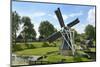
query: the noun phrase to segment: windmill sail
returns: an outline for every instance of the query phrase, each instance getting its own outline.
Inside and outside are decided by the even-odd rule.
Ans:
[[[65,26],[61,13],[60,8],[58,8],[55,12],[56,15],[59,21],[61,27],[65,27]]]
[[[50,43],[54,41],[60,37],[61,37],[61,33],[60,32],[56,32],[54,33],[47,38],[46,40],[50,42],[48,43]]]
[[[66,25],[69,27],[71,27],[77,24],[78,22],[79,24],[79,19],[78,18],[76,19],[70,23]]]

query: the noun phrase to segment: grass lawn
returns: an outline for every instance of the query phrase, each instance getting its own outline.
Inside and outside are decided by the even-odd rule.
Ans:
[[[20,55],[39,55],[40,56],[46,54],[47,52],[58,51],[60,49],[57,47],[45,47],[41,48],[29,49],[24,50],[15,52],[15,54]]]
[[[43,42],[29,42],[26,44],[31,44],[35,46],[36,47],[41,47],[43,44]],[[16,43],[19,45],[24,45],[24,43]]]
[[[42,47],[43,43],[44,42],[30,42],[27,44],[31,44],[35,46],[36,48],[31,49],[27,49],[19,51],[14,52],[15,54],[23,56],[21,55],[29,55],[27,56],[31,55],[42,56],[47,54],[48,52],[59,51],[59,45],[62,43],[58,41],[56,43],[57,46],[55,47]],[[64,62],[77,62],[88,61],[92,61],[90,59],[82,57],[76,57],[76,58],[73,56],[63,56],[57,53],[54,53],[47,55],[47,57],[40,60],[46,60],[53,63],[54,61],[54,63],[59,62],[63,61],[61,60],[64,59]],[[77,50],[77,53],[80,54],[85,54],[83,50]],[[24,43],[16,43],[22,46],[24,48],[25,47]],[[95,51],[95,48],[91,48],[91,51]],[[54,43],[49,44],[48,42],[49,45],[53,45]]]
[[[42,60],[46,60],[52,63],[62,62],[61,61],[64,60],[63,62],[68,62],[66,63],[73,62],[81,62],[92,61],[90,59],[82,57],[77,57],[77,58],[73,56],[68,56],[56,55],[50,55],[46,58]]]
[[[37,48],[42,47],[43,43],[44,42],[27,42],[27,44],[31,44],[35,46]],[[58,45],[58,48],[60,44],[61,46],[61,41],[57,41],[52,43],[45,42],[47,43],[48,43],[48,44],[53,46],[54,44],[55,43],[57,47]],[[25,46],[25,43],[16,43],[17,45],[21,45],[21,47]]]
[[[64,62],[74,62],[73,58],[75,57],[71,56],[67,56],[57,55],[49,55],[46,59],[50,62],[61,62],[63,58],[64,60]]]
[[[29,49],[21,51],[14,52],[18,55],[35,55],[40,56],[45,55],[47,52],[58,51],[60,50],[56,47],[46,47],[42,48],[30,49]],[[63,58],[64,60],[64,62],[79,62],[79,59],[78,61],[76,60],[80,58],[75,59],[75,57],[73,56],[65,56],[59,55],[55,53],[51,54],[46,56],[48,57],[41,60],[46,60],[53,63],[57,62],[61,62]],[[91,61],[89,59],[81,57],[80,60],[81,61]],[[84,53],[80,51],[79,51],[79,53]]]

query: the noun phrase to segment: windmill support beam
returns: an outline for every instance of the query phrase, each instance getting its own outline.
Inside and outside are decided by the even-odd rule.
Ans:
[[[61,33],[64,40],[67,44],[64,43],[63,41],[62,47],[60,47],[61,51],[64,51],[65,50],[65,51],[72,50],[72,55],[74,55],[75,54],[75,49],[74,49],[74,46],[73,46],[74,42],[73,42],[75,40],[73,39],[74,36],[73,36],[73,31],[70,30],[65,30],[65,33],[63,33],[62,31],[60,32]],[[65,38],[65,34],[67,35],[68,39]],[[70,49],[68,49],[68,46]],[[64,47],[63,49],[62,47]],[[65,47],[66,49],[64,49]],[[69,43],[69,42],[71,42]],[[65,46],[65,45],[67,45]],[[66,46],[67,46],[67,47]]]

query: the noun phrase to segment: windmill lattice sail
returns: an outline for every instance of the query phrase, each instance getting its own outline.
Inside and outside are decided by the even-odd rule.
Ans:
[[[55,13],[59,21],[61,27],[65,27],[65,26],[62,15],[61,14],[60,8],[57,8],[59,9],[55,11]]]
[[[80,22],[78,18],[68,24],[67,25],[68,27],[72,27]]]
[[[61,33],[59,31],[57,32],[56,32],[49,36],[46,40],[50,42],[48,43],[50,43],[56,40],[60,37],[61,37]]]

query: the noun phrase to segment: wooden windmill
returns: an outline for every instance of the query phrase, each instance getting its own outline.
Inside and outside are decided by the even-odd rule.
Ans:
[[[78,23],[79,23],[79,19],[77,18],[73,21],[65,26],[62,15],[59,7],[55,12],[56,15],[59,21],[61,28],[61,30],[57,32],[56,32],[49,36],[46,40],[50,42],[52,42],[61,37],[63,38],[63,42],[60,47],[60,51],[61,55],[69,55],[70,54],[74,55],[75,53],[74,40],[74,31],[71,30],[71,26],[72,27]]]

